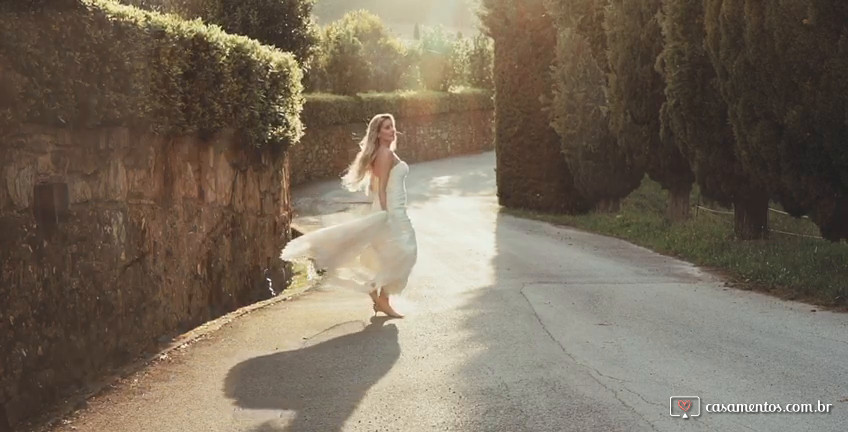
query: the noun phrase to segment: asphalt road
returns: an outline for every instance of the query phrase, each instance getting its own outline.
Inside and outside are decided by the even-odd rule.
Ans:
[[[412,165],[408,183],[411,217],[419,240],[419,259],[404,297],[394,300],[397,308],[408,315],[402,320],[374,318],[367,296],[323,287],[296,298],[247,314],[97,398],[55,431],[327,431],[846,431],[848,426],[848,316],[811,309],[815,308],[725,287],[722,281],[695,267],[623,242],[566,228],[512,217],[501,212],[495,199],[494,154],[485,154]],[[299,225],[309,228],[355,216],[358,208],[334,181],[295,189]],[[830,414],[709,413],[706,404],[814,404],[831,404]],[[671,396],[689,396],[688,420],[670,416]]]

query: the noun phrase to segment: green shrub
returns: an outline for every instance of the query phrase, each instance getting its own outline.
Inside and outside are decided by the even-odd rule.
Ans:
[[[234,128],[240,131],[248,144],[255,146],[272,145],[283,148],[299,139],[303,131],[299,116],[303,104],[300,68],[293,55],[275,50],[245,37],[226,34],[218,28],[103,0],[84,0],[73,10],[18,11],[5,13],[0,21],[0,56],[14,73],[7,73],[18,81],[11,97],[0,103],[7,123],[31,122],[61,126],[86,127],[117,125],[148,128],[159,133],[209,135],[223,128]]]
[[[318,40],[318,31],[311,17],[314,0],[203,0],[208,4],[202,17],[204,21],[220,25],[224,31],[233,34],[244,35],[268,45],[273,45],[283,51],[293,53],[298,61],[304,65],[309,65],[317,49]]]
[[[477,88],[490,89],[494,89],[493,78],[493,68],[494,52],[492,40],[483,33],[477,35],[473,38],[468,56],[468,84],[472,87]]]
[[[118,2],[151,11],[176,14],[187,18],[200,16],[199,14],[205,6],[204,3],[208,0],[117,0]]]
[[[406,87],[402,84],[407,79],[416,60],[415,53],[404,46],[400,41],[389,34],[379,17],[367,11],[360,10],[348,13],[343,17],[327,26],[321,38],[320,49],[314,68],[309,72],[308,87],[310,91],[344,94],[352,94],[369,91],[393,91]]]
[[[367,123],[366,113],[381,112],[390,112],[399,117],[406,117],[443,114],[453,112],[493,109],[492,95],[489,91],[475,89],[461,92],[446,93],[442,92],[428,92],[365,93],[354,96],[348,96],[325,94],[307,94],[302,117],[310,119],[309,127],[314,127],[361,122]]]
[[[422,35],[419,47],[420,53],[420,61],[419,65],[422,82],[425,88],[429,90],[440,91],[446,91],[450,85],[453,73],[451,60],[455,50],[455,41],[445,32],[443,27],[438,26],[431,28],[425,28]]]
[[[186,19],[200,19],[209,24],[216,24],[228,33],[246,36],[268,45],[272,45],[283,51],[293,53],[302,66],[309,67],[316,53],[319,37],[317,27],[312,18],[313,0],[117,0],[122,3],[157,12],[176,14]]]

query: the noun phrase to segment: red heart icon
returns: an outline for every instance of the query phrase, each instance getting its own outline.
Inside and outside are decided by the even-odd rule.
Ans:
[[[688,411],[691,407],[691,400],[678,400],[677,404],[679,408],[683,410],[684,412]]]

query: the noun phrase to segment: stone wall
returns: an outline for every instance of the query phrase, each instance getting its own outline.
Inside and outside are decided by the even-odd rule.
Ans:
[[[306,135],[290,149],[289,157],[248,149],[236,135],[224,133],[208,141],[193,137],[169,139],[120,127],[91,130],[68,130],[29,125],[0,136],[0,430],[37,414],[70,392],[84,388],[107,371],[158,349],[157,342],[247,304],[269,297],[288,285],[278,254],[287,238],[291,215],[290,184],[338,178],[354,157],[368,120],[353,124],[348,116],[340,125],[314,112],[304,111]],[[411,163],[491,150],[493,145],[491,108],[430,112],[409,110],[398,115],[399,155]]]
[[[287,163],[280,155],[247,150],[236,136],[224,134],[206,143],[196,138],[168,139],[120,128],[74,131],[31,126],[0,137],[0,431],[60,399],[64,392],[82,388],[101,372],[155,349],[158,338],[190,328],[246,304],[269,297],[268,275],[278,291],[286,283],[277,257],[289,226],[290,204],[287,181]]]
[[[397,129],[399,132],[397,154],[408,163],[413,163],[492,150],[494,145],[492,118],[494,112],[490,109],[482,109],[434,114],[396,116]],[[362,122],[324,125],[317,127],[310,127],[310,117],[305,118],[306,132],[300,143],[296,144],[290,151],[291,157],[291,182],[292,186],[316,180],[339,179],[359,149],[358,143],[365,134],[369,117]]]

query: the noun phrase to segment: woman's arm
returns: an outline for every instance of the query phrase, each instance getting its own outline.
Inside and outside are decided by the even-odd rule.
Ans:
[[[378,153],[374,165],[374,173],[378,178],[379,181],[378,194],[382,211],[383,210],[387,210],[387,199],[386,192],[388,181],[388,177],[392,162],[392,154],[390,150],[382,149]]]

